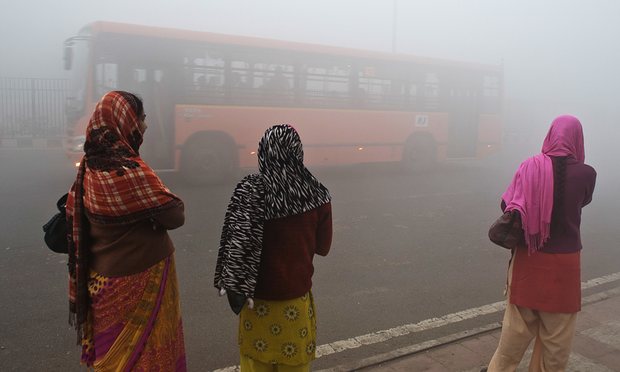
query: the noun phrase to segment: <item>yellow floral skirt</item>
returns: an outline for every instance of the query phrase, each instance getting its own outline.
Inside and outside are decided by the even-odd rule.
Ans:
[[[263,363],[280,364],[292,366],[306,364],[315,359],[316,341],[316,323],[315,308],[312,293],[308,292],[303,296],[295,299],[282,301],[271,301],[255,299],[254,308],[250,310],[246,304],[239,315],[239,336],[238,341],[241,355]]]

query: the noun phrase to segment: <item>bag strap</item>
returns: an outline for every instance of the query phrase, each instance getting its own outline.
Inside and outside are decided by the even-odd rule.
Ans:
[[[64,195],[60,197],[56,204],[59,211],[64,214],[65,213],[67,198],[68,200],[68,193],[65,193]]]
[[[512,248],[511,251],[511,256],[508,263],[506,278],[506,285],[504,291],[504,296],[507,296],[510,283],[509,282],[509,275],[511,275],[510,266],[516,254],[516,249],[518,248]]]

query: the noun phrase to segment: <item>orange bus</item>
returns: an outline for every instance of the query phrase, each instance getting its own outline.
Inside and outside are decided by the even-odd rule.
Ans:
[[[75,36],[65,40],[65,68],[72,71],[71,92],[66,109],[69,122],[65,149],[74,160],[82,154],[85,126],[96,102],[106,91],[119,89],[138,93],[144,99],[149,125],[142,151],[143,156],[155,169],[180,171],[193,183],[214,183],[241,168],[256,167],[257,142],[266,128],[276,123],[289,123],[297,129],[304,143],[306,162],[311,165],[333,165],[400,160],[407,169],[426,168],[446,158],[483,157],[499,148],[501,137],[500,115],[503,77],[501,65],[488,65],[275,40],[105,22],[96,22],[86,26]]]

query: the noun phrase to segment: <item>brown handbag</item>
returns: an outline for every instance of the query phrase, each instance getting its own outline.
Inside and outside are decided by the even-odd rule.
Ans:
[[[489,239],[496,244],[507,249],[512,249],[525,242],[524,237],[524,232],[522,228],[522,224],[520,214],[517,210],[512,210],[506,212],[495,221],[491,226],[488,233]]]

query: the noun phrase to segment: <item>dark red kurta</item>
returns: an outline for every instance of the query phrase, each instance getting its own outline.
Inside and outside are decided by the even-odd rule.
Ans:
[[[510,303],[523,307],[544,312],[561,313],[574,313],[580,311],[581,305],[580,252],[558,254],[538,252],[528,256],[526,247],[519,247],[515,253],[510,291]]]

